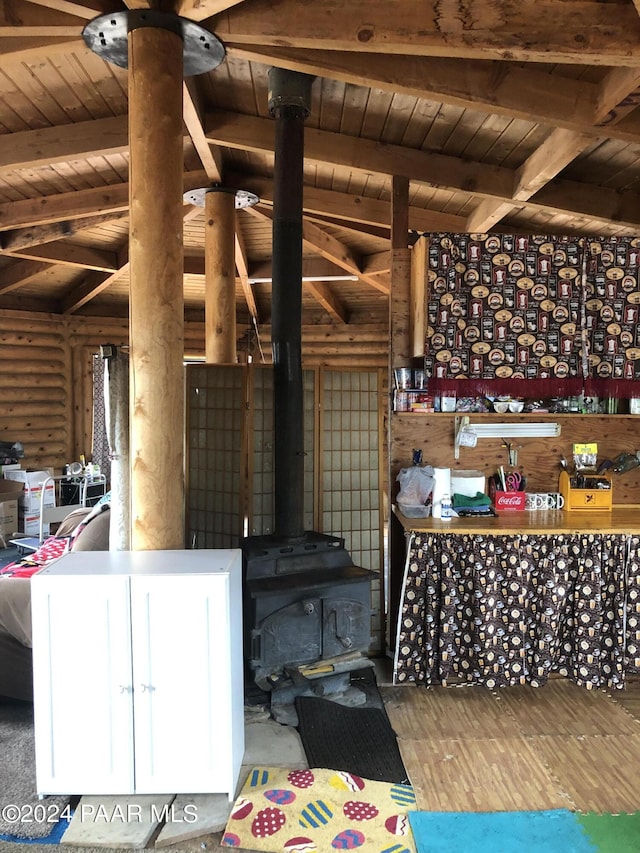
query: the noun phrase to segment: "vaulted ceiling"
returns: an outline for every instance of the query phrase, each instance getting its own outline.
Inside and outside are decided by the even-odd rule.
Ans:
[[[453,231],[609,235],[638,233],[640,218],[640,0],[372,0],[185,0],[157,7],[198,23],[221,39],[227,54],[217,69],[184,80],[184,191],[215,183],[259,194],[258,207],[236,211],[237,314],[240,321],[258,326],[270,322],[271,229],[274,123],[268,112],[268,73],[272,65],[313,75],[312,108],[305,125],[303,318],[306,324],[362,325],[387,321],[391,183],[394,175],[409,178],[409,226],[414,232]],[[81,31],[96,16],[147,6],[143,0],[122,3],[105,0],[3,0],[0,13],[0,308],[124,317],[128,303],[128,213],[127,70],[106,61],[86,46]],[[186,316],[203,318],[205,275],[203,210],[184,205],[184,291]]]

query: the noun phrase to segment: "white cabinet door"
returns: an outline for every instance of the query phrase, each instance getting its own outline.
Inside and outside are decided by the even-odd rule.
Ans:
[[[46,575],[34,575],[31,581],[33,634],[34,702],[36,744],[37,790],[39,794],[77,794],[126,793],[133,790],[133,754],[132,673],[128,577],[66,575],[54,577]]]
[[[229,615],[228,575],[136,575],[131,577],[131,610],[134,684],[135,788],[137,793],[196,793],[229,791],[235,781],[231,782],[231,749]]]

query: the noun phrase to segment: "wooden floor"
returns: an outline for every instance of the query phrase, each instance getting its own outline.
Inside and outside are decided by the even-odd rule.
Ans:
[[[640,680],[630,682],[624,691],[589,691],[559,677],[542,688],[516,687],[497,691],[465,686],[424,688],[381,686],[380,691],[399,743],[405,766],[415,789],[419,810],[464,811],[539,810],[555,808],[612,813],[640,811]],[[222,832],[185,841],[163,849],[177,853],[201,853],[205,844],[207,853],[226,853],[230,848],[220,846]],[[28,853],[48,853],[47,848],[33,845]]]
[[[565,679],[553,679],[543,688],[517,687],[494,691],[479,687],[381,688],[389,717],[398,737],[401,753],[416,793],[418,809],[429,811],[505,811],[567,808],[582,812],[634,812],[640,809],[640,684],[634,683],[625,691],[589,691]]]

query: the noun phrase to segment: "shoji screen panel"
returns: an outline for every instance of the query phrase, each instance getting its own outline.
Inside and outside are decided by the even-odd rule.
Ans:
[[[319,472],[322,532],[342,537],[354,563],[380,572],[382,578],[384,523],[382,508],[383,496],[381,466],[382,440],[379,404],[382,377],[380,371],[343,371],[321,370],[321,388],[320,411],[320,468]],[[372,584],[372,606],[377,613],[374,623],[374,634],[378,648],[382,647],[379,632],[382,611],[381,580]]]
[[[187,365],[187,372],[187,528],[187,546],[199,548],[219,548],[238,547],[244,524],[243,498],[244,478],[242,471],[246,457],[245,400],[246,368],[242,365]]]
[[[273,505],[273,371],[271,366],[251,365],[249,369],[248,397],[249,419],[249,469],[248,473],[249,493],[249,535],[265,535],[273,533],[274,510]],[[303,371],[304,432],[304,525],[306,530],[314,529],[314,515],[315,499],[314,482],[315,414],[316,404],[315,375],[313,371]]]

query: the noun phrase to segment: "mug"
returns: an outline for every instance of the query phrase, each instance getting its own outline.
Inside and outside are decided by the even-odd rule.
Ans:
[[[527,493],[525,500],[525,509],[530,510],[551,510],[562,509],[564,505],[564,497],[559,493]]]
[[[550,510],[563,509],[565,501],[563,496],[559,493],[548,493],[543,496],[546,498],[546,506],[545,508]]]

